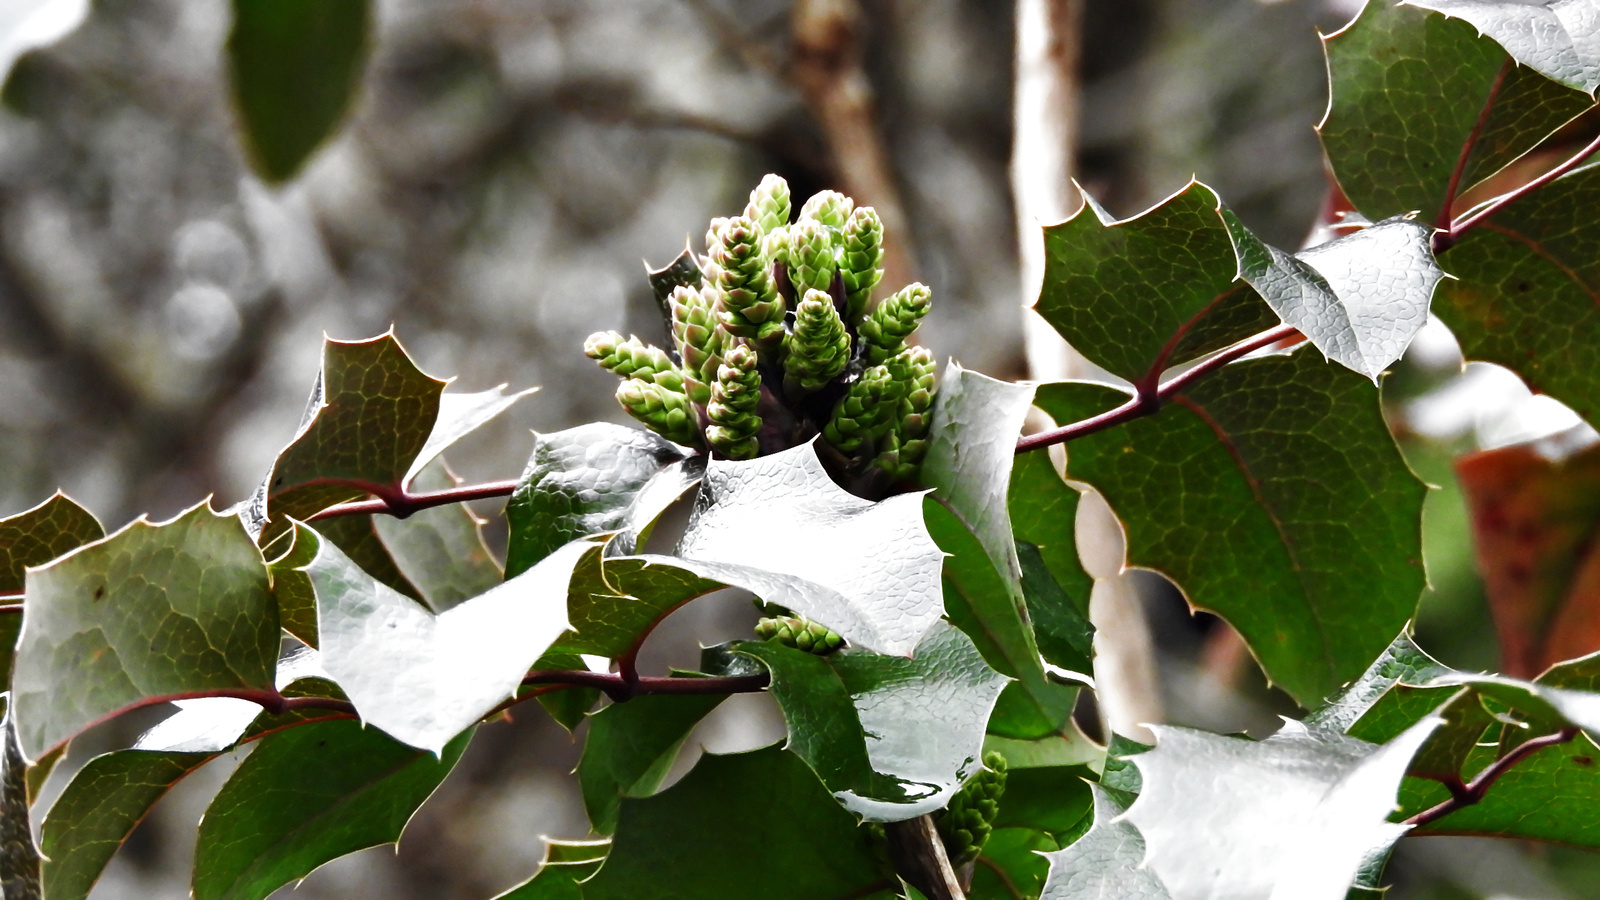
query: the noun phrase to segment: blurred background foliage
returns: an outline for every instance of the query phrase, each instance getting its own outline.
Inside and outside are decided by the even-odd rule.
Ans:
[[[471,481],[520,473],[533,427],[546,432],[593,420],[628,421],[609,396],[615,381],[582,355],[583,336],[607,328],[656,339],[661,328],[640,261],[666,263],[715,216],[735,212],[761,173],[782,173],[800,196],[835,187],[899,216],[890,280],[928,282],[937,300],[922,335],[936,353],[998,377],[1025,377],[1015,215],[1010,183],[1015,10],[988,0],[381,0],[372,6],[352,106],[297,174],[293,150],[255,144],[255,170],[238,135],[241,114],[317,129],[229,90],[228,41],[235,11],[223,0],[16,0],[0,16],[0,66],[15,58],[0,111],[0,510],[20,511],[62,487],[114,528],[141,514],[164,519],[208,493],[220,507],[245,497],[293,433],[318,364],[319,337],[364,338],[392,327],[425,369],[475,391],[503,382],[542,389],[450,457]],[[1269,242],[1296,248],[1312,234],[1328,190],[1314,130],[1327,101],[1319,32],[1334,31],[1359,9],[1357,0],[1084,0],[1077,180],[1118,216],[1134,215],[1198,176]],[[413,822],[398,855],[379,849],[338,861],[310,877],[294,897],[484,898],[527,876],[543,854],[538,835],[581,838],[588,830],[570,773],[578,748],[556,724],[532,711],[481,733],[458,772]],[[1431,326],[1386,386],[1391,419],[1418,472],[1437,486],[1425,523],[1431,582],[1418,625],[1423,645],[1456,666],[1485,669],[1498,661],[1451,462],[1460,453],[1583,425],[1491,365],[1467,369],[1443,327]],[[1221,731],[1268,728],[1293,705],[1271,690],[1215,618],[1191,616],[1180,595],[1152,575],[1142,597],[1158,650],[1165,718]],[[1591,862],[1551,849],[1432,840],[1403,844],[1393,897],[1582,897]],[[114,862],[95,897],[185,897],[194,821],[229,766],[219,760],[163,803]],[[761,697],[733,697],[689,742],[724,753],[781,738],[782,722]],[[845,147],[815,78],[835,50],[857,58],[872,127]],[[659,640],[662,655],[748,632],[748,604],[698,604],[673,618]],[[51,782],[149,722],[148,714],[80,739]],[[294,83],[272,46],[235,49],[267,76]],[[49,6],[56,23],[33,20],[34,40],[16,40],[19,22]],[[844,9],[842,33],[806,29]],[[325,47],[336,69],[351,47]]]

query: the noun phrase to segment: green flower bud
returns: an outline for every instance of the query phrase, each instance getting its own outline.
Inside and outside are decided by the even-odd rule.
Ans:
[[[886,432],[897,409],[903,387],[896,383],[886,366],[878,365],[865,370],[859,379],[851,384],[838,402],[822,432],[824,439],[841,452],[853,453],[860,449],[866,442],[876,440]]]
[[[624,339],[616,331],[592,333],[585,343],[584,352],[606,369],[622,377],[650,381],[680,392],[684,391],[684,373],[663,350],[646,344],[635,336]]]
[[[763,235],[770,234],[777,228],[788,224],[791,213],[791,199],[789,187],[785,179],[775,174],[767,174],[752,192],[743,215],[752,221]]]
[[[785,337],[785,392],[793,398],[816,392],[840,374],[848,363],[850,355],[850,340],[830,296],[819,290],[811,289],[797,307],[793,330]]]
[[[825,626],[801,617],[783,616],[760,619],[755,628],[756,634],[763,640],[775,640],[789,647],[817,655],[828,655],[839,649],[844,642],[842,637]]]
[[[764,347],[771,347],[782,341],[786,303],[778,294],[760,246],[760,234],[750,220],[742,216],[728,220],[718,233],[719,243],[713,248],[712,257],[719,269],[718,278],[723,326],[733,335],[749,339]]]
[[[832,284],[837,266],[835,258],[835,236],[826,226],[813,219],[803,219],[788,228],[787,257],[788,274],[796,296],[803,297],[808,290],[818,290],[826,293]]]
[[[859,326],[858,333],[864,349],[863,357],[867,365],[879,365],[899,353],[904,347],[904,339],[914,332],[931,307],[931,290],[919,283],[914,283],[897,292],[878,305]]]
[[[790,226],[781,224],[763,235],[761,249],[769,264],[788,266],[789,256]]]
[[[704,405],[710,401],[710,384],[715,380],[728,334],[719,326],[719,318],[708,292],[684,286],[675,289],[669,298],[673,337],[683,363],[681,370],[685,391],[694,403]]]
[[[695,413],[687,395],[656,383],[626,378],[618,387],[616,398],[628,413],[652,430],[674,442],[690,446],[700,446],[701,442]]]
[[[871,207],[859,207],[852,212],[844,227],[843,236],[843,249],[839,264],[839,273],[843,283],[847,302],[846,317],[853,322],[859,322],[870,300],[871,294],[883,276],[882,263],[884,254],[882,222]]]
[[[756,353],[747,345],[739,343],[726,352],[711,393],[706,415],[712,424],[706,429],[706,437],[712,449],[732,459],[749,459],[759,455],[757,437],[762,422],[756,410],[760,400],[761,378],[758,370]]]
[[[814,195],[805,202],[799,215],[800,220],[815,220],[835,230],[843,229],[854,208],[854,200],[836,191],[826,190]]]
[[[931,353],[924,347],[907,348],[884,364],[903,391],[892,425],[880,443],[879,454],[873,463],[885,470],[897,481],[915,481],[927,451],[927,437],[931,424],[931,412],[935,396],[935,363]]]
[[[992,752],[984,756],[985,767],[968,779],[953,797],[949,805],[935,821],[946,847],[947,854],[953,867],[959,867],[976,859],[986,843],[998,814],[1000,801],[1005,791],[1007,767],[1004,759],[1000,754]]]

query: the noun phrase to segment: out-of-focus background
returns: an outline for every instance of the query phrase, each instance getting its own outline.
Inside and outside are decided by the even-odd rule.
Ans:
[[[505,382],[542,389],[450,455],[452,466],[473,481],[516,476],[530,447],[529,432],[624,416],[610,398],[615,381],[581,354],[583,337],[605,328],[656,338],[661,329],[640,262],[666,263],[715,216],[736,213],[763,172],[784,174],[800,199],[821,188],[843,188],[884,212],[896,247],[889,278],[929,283],[936,305],[921,335],[936,353],[998,377],[1026,377],[1017,213],[1039,207],[1012,186],[1018,9],[992,0],[380,0],[368,60],[350,117],[295,180],[271,187],[250,172],[238,139],[223,50],[233,14],[227,0],[7,0],[0,4],[0,68],[14,58],[0,123],[0,513],[29,508],[60,486],[114,528],[141,514],[164,519],[210,494],[219,508],[246,496],[293,433],[318,366],[321,337],[364,338],[393,328],[424,369],[474,391]],[[1117,215],[1133,215],[1199,176],[1269,242],[1298,248],[1312,232],[1327,190],[1314,127],[1327,101],[1318,31],[1333,32],[1360,8],[1354,0],[1081,0],[1073,47],[1080,53],[1067,120],[1077,181]],[[452,778],[413,823],[398,852],[371,850],[324,867],[291,895],[310,898],[487,898],[531,874],[543,853],[538,836],[584,837],[588,829],[570,772],[579,746],[531,704],[513,723],[486,727]],[[1419,624],[1423,645],[1459,667],[1492,667],[1497,660],[1449,461],[1458,453],[1570,428],[1577,420],[1493,366],[1462,366],[1449,333],[1431,326],[1390,383],[1392,417],[1419,472],[1437,485],[1427,521],[1432,587]],[[1193,617],[1170,586],[1150,575],[1140,602],[1160,659],[1157,706],[1165,720],[1223,731],[1269,728],[1285,707],[1211,619]],[[1406,843],[1394,868],[1398,897],[1592,897],[1574,871],[1584,860],[1556,850],[1433,839]],[[232,764],[224,758],[183,784],[133,836],[96,890],[95,898],[184,898],[196,819]],[[731,699],[690,741],[723,752],[781,738],[782,723],[758,697]],[[748,608],[736,599],[694,606],[668,623],[657,664],[748,627]],[[80,739],[52,783],[152,719],[145,715]]]

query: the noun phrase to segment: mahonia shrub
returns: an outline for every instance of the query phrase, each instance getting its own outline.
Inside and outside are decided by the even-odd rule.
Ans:
[[[601,331],[581,350],[620,378],[616,400],[644,428],[598,423],[537,435],[519,480],[459,485],[440,455],[522,395],[455,392],[414,365],[394,336],[326,344],[306,420],[249,499],[221,512],[202,502],[168,522],[135,521],[113,532],[63,494],[0,521],[0,661],[5,701],[0,883],[9,898],[82,899],[143,815],[181,778],[236,747],[251,746],[199,823],[192,886],[196,900],[258,900],[340,855],[394,841],[480,730],[530,699],[569,729],[588,722],[577,775],[592,833],[547,840],[545,864],[501,898],[1329,898],[1379,895],[1390,850],[1405,835],[1449,832],[1600,848],[1600,655],[1586,655],[1580,560],[1599,522],[1594,448],[1559,442],[1494,450],[1462,460],[1491,587],[1506,564],[1508,675],[1451,670],[1417,647],[1409,627],[1424,585],[1420,521],[1427,488],[1405,464],[1380,408],[1379,383],[1432,313],[1451,328],[1469,358],[1503,364],[1593,422],[1600,385],[1596,146],[1573,146],[1600,81],[1592,47],[1600,3],[1371,2],[1326,44],[1332,98],[1320,134],[1345,212],[1331,241],[1293,253],[1263,243],[1206,185],[1192,182],[1143,214],[1120,221],[1093,202],[1044,233],[1048,265],[1036,310],[1112,380],[1039,384],[1003,382],[935,359],[913,336],[933,297],[922,284],[880,292],[886,232],[876,213],[831,190],[794,205],[783,178],[763,178],[740,215],[712,221],[703,246],[648,274],[669,346]],[[1305,710],[1262,741],[1155,724],[1155,745],[1088,739],[1072,718],[1097,666],[1075,524],[1084,484],[1104,495],[1126,534],[1125,566],[1156,569],[1239,632],[1267,677]],[[639,672],[639,649],[673,610],[724,587],[749,591],[765,613],[752,636],[706,648],[695,671]],[[787,722],[787,741],[751,752],[704,756],[678,784],[661,787],[688,732],[732,693],[767,691]],[[176,710],[132,745],[89,760],[46,811],[33,801],[74,737],[125,711],[162,703]],[[288,178],[332,124],[292,145],[261,142],[262,110],[245,101],[242,121],[268,178]],[[509,537],[503,566],[461,502],[504,496]],[[655,523],[679,500],[692,510],[671,552],[647,552]],[[1056,425],[1024,435],[1031,408]],[[1045,448],[1066,443],[1065,469]]]

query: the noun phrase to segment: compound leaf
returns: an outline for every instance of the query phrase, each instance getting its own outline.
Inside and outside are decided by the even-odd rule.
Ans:
[[[772,642],[745,642],[737,650],[761,660],[772,673],[772,692],[789,726],[789,749],[804,759],[843,805],[858,816],[875,821],[903,821],[943,807],[979,762],[986,723],[1006,679],[988,666],[963,632],[940,621],[928,630],[910,659],[848,647],[824,658]]]
[[[23,753],[35,759],[88,726],[123,709],[169,695],[200,691],[271,690],[280,634],[276,607],[261,554],[237,517],[214,513],[203,503],[167,523],[153,524],[141,519],[109,537],[29,573],[23,631],[14,678],[14,706]]]
[[[195,900],[261,900],[286,883],[300,879],[322,864],[357,850],[398,841],[407,821],[449,773],[472,737],[469,730],[449,742],[438,756],[409,747],[353,720],[313,723],[267,736],[241,764],[211,803],[200,825],[192,888]]]
[[[1215,611],[1240,631],[1270,678],[1306,705],[1315,705],[1365,669],[1410,618],[1424,583],[1420,546],[1420,511],[1426,488],[1406,467],[1380,414],[1376,389],[1369,381],[1303,351],[1231,364],[1176,396],[1165,412],[1078,439],[1070,446],[1068,475],[1098,487],[1126,525],[1129,565],[1152,567],[1171,576],[1195,605]],[[1076,421],[1117,405],[1126,395],[1103,386],[1070,383],[1040,386],[1037,403],[1059,421]]]
[[[879,882],[888,887],[852,816],[835,803],[813,772],[795,755],[770,747],[748,753],[704,756],[681,782],[653,797],[623,800],[613,847],[599,873],[582,885],[583,900],[634,900],[645,896],[658,900],[700,900],[711,897],[761,897],[767,900],[839,900],[864,896]]]

